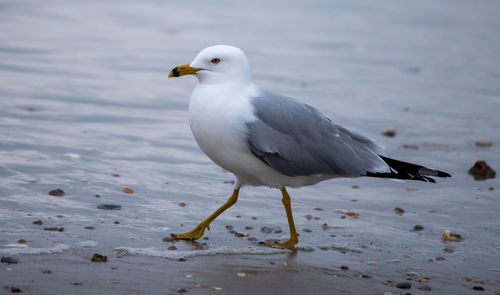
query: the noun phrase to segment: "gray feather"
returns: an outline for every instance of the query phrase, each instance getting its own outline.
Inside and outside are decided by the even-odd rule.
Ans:
[[[364,175],[368,172],[383,169],[390,170],[385,163],[376,153],[381,149],[373,141],[357,133],[353,133],[341,126],[335,124],[316,109],[292,98],[278,95],[261,89],[259,95],[251,99],[257,120],[247,123],[248,133],[247,141],[249,148],[254,155],[271,167],[288,176],[299,176],[324,174],[328,175],[350,177]]]

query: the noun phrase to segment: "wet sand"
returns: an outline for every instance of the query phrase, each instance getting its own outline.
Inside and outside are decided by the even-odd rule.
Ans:
[[[500,73],[499,4],[483,1],[441,1],[437,3],[415,3],[358,1],[301,3],[259,2],[190,3],[93,1],[75,3],[22,1],[0,4],[0,231],[0,256],[19,263],[0,263],[0,295],[19,289],[25,294],[208,294],[407,294],[500,294],[500,262],[499,179],[477,181],[467,172],[477,160],[485,160],[493,169],[500,170]],[[166,79],[170,68],[189,62],[200,49],[220,42],[244,48],[250,58],[256,83],[272,91],[296,97],[316,107],[339,124],[361,131],[384,145],[389,156],[450,172],[454,176],[434,184],[365,178],[331,180],[306,188],[289,190],[300,241],[295,251],[275,250],[257,243],[271,239],[287,240],[288,229],[279,191],[265,188],[243,188],[238,203],[212,223],[211,229],[199,243],[165,241],[161,238],[190,229],[224,202],[232,190],[232,176],[213,164],[197,147],[187,124],[187,101],[196,81],[192,79]],[[458,242],[442,242],[441,235],[446,229],[461,235],[464,239]],[[94,252],[107,256],[107,262],[91,262]],[[396,137],[383,136],[382,129],[396,127]],[[492,141],[492,146],[476,146],[476,140]],[[346,216],[342,210],[360,212],[358,217]],[[49,195],[55,189],[64,190],[64,195]]]

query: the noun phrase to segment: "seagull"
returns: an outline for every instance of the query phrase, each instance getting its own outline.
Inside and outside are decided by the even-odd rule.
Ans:
[[[264,186],[280,189],[290,231],[290,240],[279,243],[265,243],[270,246],[280,248],[292,248],[298,241],[298,234],[295,228],[291,206],[291,199],[285,187],[299,187],[311,185],[328,179],[342,177],[377,177],[416,180],[428,182],[436,182],[429,176],[442,177],[451,177],[448,173],[390,158],[383,155],[383,148],[372,140],[358,133],[347,129],[333,122],[318,110],[296,99],[276,94],[261,88],[252,82],[250,64],[244,52],[239,48],[227,45],[216,45],[201,50],[190,64],[181,65],[172,69],[168,77],[180,77],[186,75],[193,75],[198,79],[198,83],[191,96],[189,104],[189,125],[196,141],[204,153],[215,163],[235,176],[234,190],[228,200],[219,208],[189,232],[171,235],[175,239],[196,240],[202,237],[204,232],[219,215],[237,202],[239,191],[242,186]]]

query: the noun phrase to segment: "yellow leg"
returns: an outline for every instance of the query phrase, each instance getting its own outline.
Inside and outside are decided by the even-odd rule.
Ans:
[[[291,200],[289,195],[285,188],[282,188],[282,197],[283,195],[282,201],[285,208],[288,222],[290,231],[290,238],[288,241],[280,243],[265,243],[268,245],[272,247],[281,248],[291,248],[296,244],[298,243],[298,234],[296,231],[293,219],[292,211],[291,206]]]
[[[201,222],[192,230],[188,232],[180,234],[172,234],[171,236],[176,239],[192,240],[196,240],[202,237],[205,229],[209,227],[210,223],[215,219],[223,212],[228,208],[235,204],[238,198],[239,189],[235,189],[229,199],[219,208],[206,219]]]

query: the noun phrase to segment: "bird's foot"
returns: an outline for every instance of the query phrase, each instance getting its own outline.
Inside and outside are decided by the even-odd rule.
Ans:
[[[197,225],[194,229],[188,232],[180,234],[171,234],[172,238],[177,239],[187,240],[191,240],[191,241],[199,239],[203,236],[205,228],[210,229],[208,224],[201,222],[201,223]]]
[[[265,242],[264,244],[274,248],[293,248],[295,244],[299,243],[298,242],[298,238],[296,237],[292,237],[287,241],[280,243],[271,243]]]

